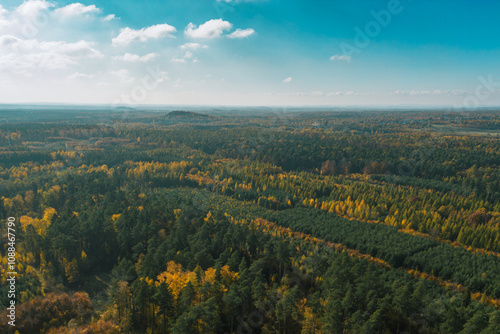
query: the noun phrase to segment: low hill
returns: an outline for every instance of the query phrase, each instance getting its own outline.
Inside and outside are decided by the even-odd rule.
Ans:
[[[173,111],[165,115],[160,116],[159,119],[161,121],[165,121],[169,123],[202,123],[220,120],[220,117],[215,116],[206,114],[188,111],[176,110],[178,111]]]

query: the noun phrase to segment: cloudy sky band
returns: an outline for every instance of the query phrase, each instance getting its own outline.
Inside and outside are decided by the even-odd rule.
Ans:
[[[438,5],[430,1],[413,2],[401,1],[396,6],[390,1],[373,1],[318,3],[293,0],[286,3],[275,0],[223,1],[188,0],[183,2],[150,1],[140,7],[133,1],[123,1],[119,4],[104,1],[82,2],[35,0],[20,1],[0,0],[0,90],[0,103],[25,102],[109,103],[141,82],[149,66],[159,66],[166,74],[161,84],[141,103],[164,104],[272,105],[427,104],[455,105],[474,92],[481,77],[492,76],[500,80],[500,48],[491,37],[500,31],[500,26],[493,14],[500,4],[486,1],[481,7],[465,2],[444,1]],[[490,105],[500,103],[497,86],[484,103]],[[360,44],[360,33],[368,35],[369,43]],[[360,52],[346,52],[345,45],[352,46]],[[439,16],[443,22],[434,21]]]

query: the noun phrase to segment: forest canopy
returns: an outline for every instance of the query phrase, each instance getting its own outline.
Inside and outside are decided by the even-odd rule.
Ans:
[[[500,333],[500,111],[482,110],[462,118],[445,111],[359,111],[264,113],[210,112],[206,114],[189,111],[51,111],[32,118],[31,113],[0,112],[0,232],[8,236],[7,218],[16,218],[16,329],[21,333],[474,333]],[[9,245],[0,244],[0,302],[1,308],[0,333],[13,333],[7,322]]]

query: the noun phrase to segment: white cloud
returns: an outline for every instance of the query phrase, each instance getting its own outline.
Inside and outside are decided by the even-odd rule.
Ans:
[[[193,53],[188,51],[187,51],[183,57],[182,58],[178,58],[174,57],[171,61],[177,63],[186,63],[189,61],[191,61],[193,63],[197,63],[199,62],[198,58],[194,57]]]
[[[251,28],[249,28],[244,30],[238,29],[232,33],[227,36],[230,38],[244,38],[249,36],[255,33],[255,30]]]
[[[434,95],[444,95],[461,96],[466,95],[469,93],[465,90],[458,89],[455,89],[451,90],[434,90],[429,94]]]
[[[401,96],[407,96],[438,95],[459,96],[467,95],[469,93],[465,90],[458,89],[448,90],[441,90],[437,89],[435,90],[413,90],[407,91],[401,90],[397,90],[392,93],[392,95]]]
[[[159,74],[159,76],[156,76],[156,83],[162,83],[167,80],[169,80],[168,73],[167,71],[161,71],[157,74]]]
[[[292,77],[288,77],[284,79],[283,82],[284,83],[289,83],[294,79]]]
[[[329,96],[357,96],[361,95],[360,93],[352,91],[342,92],[343,91],[339,91],[335,92],[331,92],[326,95]]]
[[[81,60],[86,59],[99,58],[104,55],[92,47],[93,43],[82,40],[75,43],[69,43],[61,41],[51,42],[39,41],[35,39],[23,40],[13,36],[5,35],[0,37],[0,70],[6,70],[11,72],[24,74],[30,76],[33,69],[64,69],[71,65],[76,64]]]
[[[186,60],[183,58],[172,58],[172,62],[181,63],[186,63]]]
[[[221,19],[212,19],[197,27],[193,23],[189,23],[185,30],[185,34],[189,37],[194,38],[198,38],[211,39],[220,37],[224,31],[230,30],[232,28],[232,24],[228,21],[224,21]]]
[[[343,96],[358,96],[363,95],[357,92],[351,91],[343,92],[339,91],[337,92],[333,92],[326,94],[322,91],[310,91],[312,92],[304,91],[297,91],[295,92],[272,92],[265,94],[267,95],[282,96],[290,96],[311,97],[322,97]]]
[[[111,74],[119,78],[122,83],[130,83],[134,81],[134,78],[131,77],[128,70],[124,69],[119,69],[121,70],[114,71],[110,71]]]
[[[330,57],[331,62],[332,61],[343,61],[350,62],[351,60],[351,56],[345,55],[334,55]]]
[[[70,79],[80,79],[80,78],[84,79],[88,79],[93,78],[93,75],[89,74],[82,73],[78,72],[76,72],[67,77]]]
[[[430,95],[431,93],[431,91],[425,90],[420,91],[414,90],[413,90],[408,93],[411,95]]]
[[[66,6],[59,8],[54,11],[55,15],[56,15],[64,19],[87,14],[95,13],[99,13],[102,11],[94,5],[92,5],[86,6],[80,3],[73,3]]]
[[[465,90],[457,89],[453,89],[455,90],[451,90],[450,93],[452,95],[461,95],[461,96],[469,94],[469,92]]]
[[[27,18],[33,18],[37,16],[39,12],[45,10],[54,6],[55,5],[45,0],[27,0],[29,1],[24,1],[18,8],[17,6],[16,12],[17,14]]]
[[[201,44],[197,43],[186,43],[182,45],[181,44],[180,49],[185,50],[196,50],[201,47],[201,48],[205,48],[208,46],[204,45],[202,46]]]
[[[156,53],[150,53],[143,56],[140,56],[135,54],[127,53],[123,54],[125,55],[113,57],[115,58],[114,59],[127,62],[146,62],[151,60],[157,57],[159,55]]]
[[[0,5],[0,16],[2,16],[8,13],[8,12],[5,8],[4,9],[0,3]]]
[[[127,45],[133,42],[139,41],[144,42],[150,39],[158,39],[164,37],[173,37],[172,34],[176,32],[176,28],[170,25],[166,24],[159,24],[150,27],[139,29],[141,30],[135,30],[128,27],[121,29],[120,33],[117,37],[112,39],[112,43],[114,46],[123,45]]]
[[[182,50],[187,50],[183,56],[181,57],[175,57],[170,61],[177,63],[188,63],[186,62],[198,63],[199,59],[198,58],[194,56],[193,52],[200,48],[204,48],[208,47],[206,45],[202,45],[198,43],[186,43],[178,47]]]
[[[101,21],[107,22],[105,21],[110,21],[116,18],[115,14],[110,14],[105,17],[101,19],[103,20]]]
[[[51,2],[44,0],[29,0],[23,2],[11,11],[6,11],[0,4],[0,35],[5,35],[9,34],[26,38],[34,38],[42,31],[49,32],[53,29],[57,30],[58,26],[63,24],[72,23],[71,19],[80,18],[96,17],[102,11],[94,5],[87,6],[80,3],[72,3],[57,9],[56,2]],[[65,26],[64,29],[69,35],[77,33],[69,26]],[[107,17],[100,19],[104,21]],[[110,18],[115,15],[111,14]]]
[[[8,15],[8,11],[0,5],[0,31],[4,30],[3,28],[7,27],[10,23],[5,16],[7,13]]]

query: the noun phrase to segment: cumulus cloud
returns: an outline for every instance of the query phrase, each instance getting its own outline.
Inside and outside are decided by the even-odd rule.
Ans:
[[[107,22],[105,21],[110,21],[116,18],[115,14],[110,14],[105,17],[101,19],[103,20],[101,21]]]
[[[207,46],[206,45],[202,45],[198,43],[186,43],[178,47],[182,50],[186,50],[183,56],[181,57],[177,56],[173,57],[171,61],[175,63],[188,63],[186,62],[198,63],[199,59],[193,54],[193,52],[200,48],[207,48]]]
[[[4,30],[1,28],[8,26],[9,24],[9,22],[5,16],[7,13],[8,15],[8,11],[0,5],[0,31]]]
[[[208,48],[208,46],[206,45],[202,45],[198,43],[186,43],[182,45],[181,44],[180,49],[185,50],[197,50],[199,48]]]
[[[154,77],[156,78],[156,83],[158,84],[163,82],[167,80],[169,80],[168,73],[167,71],[159,70]]]
[[[0,34],[22,36],[25,38],[34,38],[43,30],[49,31],[57,25],[72,22],[71,20],[79,17],[82,18],[97,17],[101,10],[94,5],[87,6],[80,3],[73,3],[56,9],[56,4],[45,0],[28,0],[23,2],[17,7],[10,11],[8,11],[0,5]],[[114,14],[111,14],[101,19],[102,21],[114,18]],[[68,32],[72,31],[70,27],[64,27]]]
[[[351,60],[351,56],[345,55],[334,55],[330,57],[331,62],[332,61],[343,61],[350,62]]]
[[[94,43],[82,40],[71,43],[60,40],[42,41],[35,38],[39,31],[51,22],[58,22],[54,19],[67,15],[76,15],[80,13],[92,13],[100,11],[94,6],[84,6],[80,4],[72,4],[49,12],[50,8],[54,7],[54,4],[45,0],[28,0],[23,2],[16,8],[9,12],[0,6],[0,52],[0,70],[7,72],[24,75],[29,77],[41,70],[65,69],[72,65],[78,64],[87,59],[104,57],[102,53],[94,48]]]
[[[33,18],[37,16],[38,15],[40,11],[46,10],[49,8],[54,7],[54,4],[51,3],[45,0],[27,0],[29,1],[25,1],[14,11],[19,15],[28,18]]]
[[[125,55],[113,57],[115,58],[114,59],[127,62],[147,62],[157,57],[159,55],[156,53],[150,53],[143,56],[140,56],[135,54],[127,53],[123,54]]]
[[[4,8],[3,8],[1,4],[0,5],[0,17],[3,16],[9,12]]]
[[[55,15],[60,17],[63,18],[69,18],[82,15],[95,13],[99,13],[102,11],[94,5],[92,5],[86,6],[80,3],[73,3],[66,6],[59,8],[54,11]]]
[[[31,70],[38,69],[64,69],[71,65],[76,64],[82,59],[99,58],[103,56],[102,53],[93,48],[93,43],[82,40],[75,43],[69,43],[61,41],[53,42],[40,41],[33,39],[23,40],[13,36],[5,35],[0,37],[0,69],[6,70],[17,73],[21,73],[29,76]]]
[[[189,51],[187,51],[184,55],[183,57],[179,58],[176,57],[172,58],[172,62],[179,63],[186,63],[189,61],[193,62],[191,63],[195,63],[199,62],[198,58],[194,57],[193,53]]]
[[[172,62],[181,63],[186,63],[186,59],[182,58],[174,58],[176,57],[172,58]]]
[[[246,29],[243,30],[239,29],[228,35],[229,38],[244,38],[249,36],[255,33],[254,29],[250,28]]]
[[[289,83],[294,79],[292,77],[288,77],[284,79],[283,82],[284,83]]]
[[[224,31],[228,31],[232,28],[232,24],[228,21],[224,21],[221,19],[212,19],[197,27],[193,23],[189,23],[185,30],[186,36],[193,38],[211,39],[220,37]]]
[[[93,78],[93,75],[89,74],[82,73],[78,72],[76,72],[67,77],[70,79],[88,79]]]
[[[119,78],[122,83],[130,83],[134,81],[134,78],[130,76],[129,71],[125,69],[119,69],[121,70],[114,71],[110,71],[110,73],[118,78]]]
[[[127,45],[133,42],[144,42],[150,39],[157,39],[165,37],[173,37],[172,34],[176,32],[176,28],[170,25],[166,24],[160,24],[149,27],[140,29],[141,30],[135,30],[128,27],[121,29],[120,33],[117,37],[112,39],[112,44],[115,46],[123,45]]]

